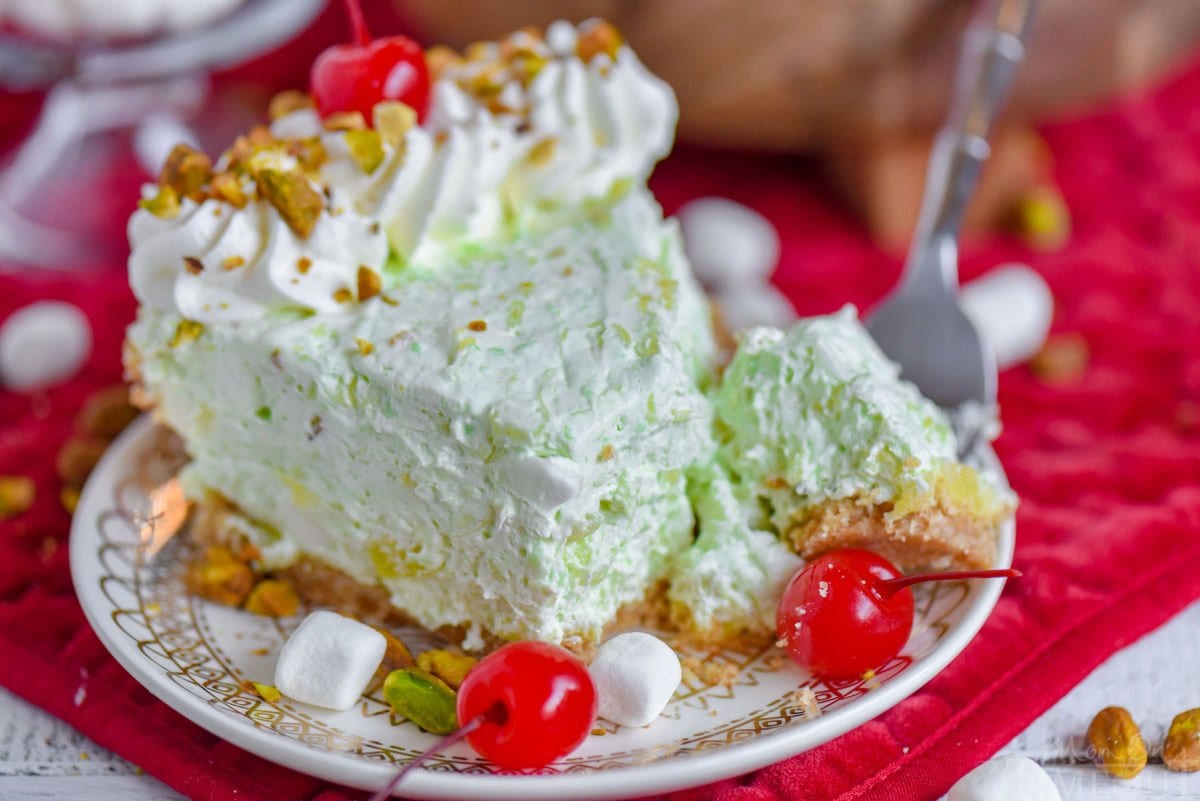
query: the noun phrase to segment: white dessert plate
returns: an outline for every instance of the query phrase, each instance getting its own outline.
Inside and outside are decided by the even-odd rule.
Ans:
[[[355,788],[376,789],[436,738],[393,716],[378,691],[368,693],[352,711],[336,713],[283,699],[273,704],[258,697],[247,682],[271,683],[277,650],[299,619],[271,620],[189,596],[180,577],[190,546],[183,535],[187,508],[174,477],[182,460],[170,437],[147,418],[136,422],[110,449],[85,487],[72,524],[70,563],[76,591],[93,628],[116,659],[152,693],[199,726],[269,761]],[[648,727],[629,729],[598,720],[591,736],[569,757],[533,775],[500,772],[462,743],[447,750],[407,777],[400,790],[407,797],[426,799],[616,799],[667,792],[741,774],[810,749],[878,716],[936,676],[978,632],[1002,592],[1000,581],[928,584],[918,592],[917,622],[906,650],[867,681],[815,681],[774,647],[692,654],[733,677],[730,685],[709,685],[690,672],[662,716]],[[1011,565],[1015,531],[1010,523],[1001,536],[998,566]],[[811,717],[795,696],[798,689],[811,688],[822,713]],[[978,456],[987,470],[1002,471],[990,450]],[[429,637],[415,630],[401,635],[419,648]]]

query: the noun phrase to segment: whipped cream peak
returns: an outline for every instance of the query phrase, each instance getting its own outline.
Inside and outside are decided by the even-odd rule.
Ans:
[[[550,228],[580,214],[587,199],[609,197],[617,186],[642,184],[673,142],[678,107],[670,88],[646,69],[611,26],[594,19],[577,26],[557,21],[545,34],[523,29],[500,42],[473,45],[463,56],[441,47],[426,52],[435,79],[427,121],[401,131],[333,129],[302,101],[276,118],[269,129],[256,129],[203,174],[200,188],[169,166],[157,187],[148,187],[129,225],[131,284],[140,301],[205,323],[253,318],[276,308],[299,308],[318,313],[343,311],[361,266],[383,276],[389,264],[436,271],[444,256],[472,243],[502,240],[525,230]],[[263,170],[287,177],[281,190],[263,191]]]

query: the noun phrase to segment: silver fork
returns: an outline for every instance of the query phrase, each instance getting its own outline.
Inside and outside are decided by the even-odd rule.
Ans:
[[[950,412],[970,403],[989,409],[995,404],[997,371],[993,352],[958,305],[958,238],[964,211],[990,150],[987,137],[1023,55],[1036,0],[992,0],[985,3],[965,34],[948,118],[933,144],[918,223],[899,286],[868,316],[867,328],[885,353],[900,365],[903,377],[913,382],[925,396]],[[960,432],[960,451],[973,450],[979,431]]]

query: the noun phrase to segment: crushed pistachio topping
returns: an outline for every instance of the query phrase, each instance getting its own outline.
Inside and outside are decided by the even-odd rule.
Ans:
[[[223,267],[226,271],[231,271],[236,269],[245,265],[245,260],[242,256],[232,255],[224,259],[222,263]]]
[[[302,170],[309,173],[315,173],[329,158],[320,137],[315,136],[299,139],[287,140],[285,151],[290,155],[294,157]]]
[[[207,155],[185,144],[179,144],[172,149],[165,162],[158,180],[160,186],[172,188],[179,197],[189,197],[198,201],[203,199],[203,190],[212,178],[212,163]]]
[[[363,356],[367,356],[373,353],[375,349],[374,344],[365,339],[356,337],[355,340],[356,346],[359,354]]]
[[[254,586],[244,604],[244,609],[254,614],[278,618],[293,616],[299,609],[299,597],[290,583],[282,579],[264,579]]]
[[[373,174],[384,161],[385,153],[381,136],[374,130],[365,129],[347,131],[343,136],[351,157],[361,170],[368,175]]]
[[[356,284],[358,301],[362,302],[367,300],[380,294],[382,287],[382,282],[379,273],[363,265],[360,265],[356,275]]]
[[[615,457],[615,449],[611,444],[607,444],[602,448],[597,457],[597,462],[604,462],[609,461]]]
[[[458,728],[456,712],[456,694],[445,682],[417,666],[390,672],[384,682],[384,696],[395,713],[409,720],[419,727],[431,733],[442,735],[447,734]]]
[[[576,48],[577,54],[584,62],[589,62],[598,55],[602,53],[615,60],[623,42],[622,36],[614,26],[604,21],[597,21],[585,30],[581,31]]]
[[[557,139],[554,137],[549,137],[536,143],[530,150],[528,156],[529,162],[537,166],[544,166],[552,160],[555,154],[557,147]]]
[[[240,559],[226,546],[208,546],[202,554],[189,565],[185,577],[185,583],[191,592],[209,600],[231,606],[240,606],[254,587],[255,575],[248,563]]]
[[[325,129],[329,131],[340,131],[359,130],[367,128],[366,122],[362,113],[357,111],[344,111],[340,112],[336,112],[324,118],[323,124]]]
[[[33,479],[25,476],[0,476],[0,519],[6,519],[22,514],[32,506],[36,492],[36,487]]]
[[[263,684],[258,682],[252,682],[252,686],[255,693],[261,698],[269,703],[276,703],[282,699],[282,694],[277,688],[272,685]]]
[[[197,321],[185,320],[181,320],[168,344],[169,348],[174,348],[197,339],[202,335],[205,329],[203,324]]]
[[[248,202],[249,198],[243,189],[241,181],[236,175],[226,172],[222,172],[213,177],[210,187],[210,191],[213,197],[239,209],[244,208]]]
[[[307,238],[312,232],[324,207],[324,200],[322,196],[303,175],[274,169],[263,169],[258,172],[258,186],[260,194],[274,207],[291,230],[303,239]]]
[[[410,651],[402,641],[389,631],[377,626],[372,626],[384,637],[386,645],[382,661],[382,665],[392,669],[412,667],[415,663]]]
[[[314,102],[308,94],[297,90],[287,90],[276,94],[269,102],[269,118],[273,121],[299,110],[314,108]]]
[[[155,216],[164,219],[171,219],[177,216],[180,211],[179,195],[171,186],[160,186],[158,191],[153,197],[140,200],[138,206]]]
[[[417,666],[442,680],[450,687],[457,690],[461,685],[466,675],[478,660],[472,656],[441,649],[433,649],[420,653],[417,658]]]
[[[398,101],[385,101],[375,105],[373,109],[373,118],[375,130],[384,143],[396,147],[400,145],[406,135],[417,123],[417,114],[410,106]]]

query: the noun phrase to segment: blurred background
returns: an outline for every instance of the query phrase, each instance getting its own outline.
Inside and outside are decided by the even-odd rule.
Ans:
[[[809,160],[831,193],[880,247],[900,251],[913,229],[931,137],[942,116],[962,30],[973,6],[964,0],[793,0],[690,0],[685,14],[670,0],[507,0],[365,0],[369,21],[378,33],[404,32],[427,44],[446,43],[456,47],[562,17],[574,20],[603,15],[618,26],[650,68],[671,83],[681,100],[680,141],[689,149],[786,154]],[[186,138],[214,152],[265,113],[268,98],[281,88],[304,87],[311,58],[328,44],[349,37],[341,2],[324,0],[0,0],[0,253],[4,261],[56,265],[122,256],[123,240],[118,235],[140,182],[154,171],[168,144]],[[1038,13],[1032,44],[995,143],[995,152],[966,222],[967,238],[995,232],[1015,234],[1036,248],[1059,248],[1069,234],[1069,213],[1053,183],[1053,163],[1036,127],[1155,82],[1188,61],[1200,42],[1200,4],[1190,0],[1044,0]]]

